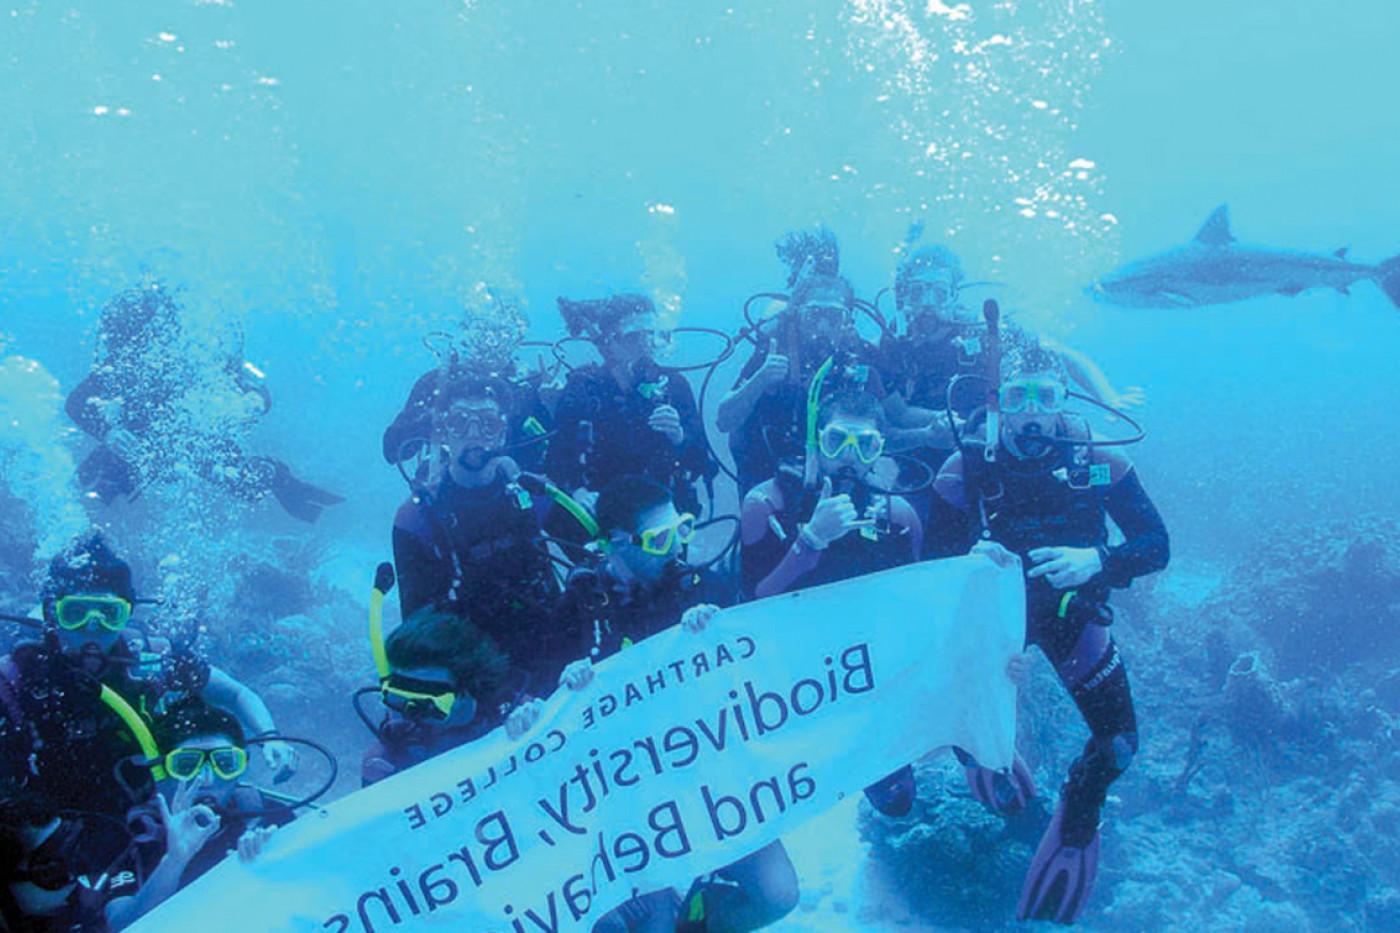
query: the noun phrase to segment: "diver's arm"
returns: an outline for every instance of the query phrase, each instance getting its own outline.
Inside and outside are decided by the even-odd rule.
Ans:
[[[1113,405],[1118,397],[1118,393],[1100,366],[1084,353],[1043,338],[1044,343],[1057,354],[1063,363],[1071,380],[1095,399],[1106,404]]]
[[[776,517],[778,507],[772,498],[779,494],[770,481],[754,488],[745,498],[741,512],[741,575],[745,592],[756,599],[783,592],[819,564],[821,555],[818,550],[798,543],[800,535],[793,535],[791,540],[785,540],[777,534],[780,527]]]
[[[941,413],[921,406],[910,405],[899,392],[890,392],[884,397],[883,406],[888,424],[892,427],[914,429],[927,427],[939,417]]]
[[[256,692],[221,669],[211,665],[207,684],[202,692],[203,698],[209,703],[233,713],[243,725],[250,738],[276,732],[276,726],[272,716],[264,701]]]
[[[770,386],[781,383],[789,374],[789,363],[787,357],[779,354],[776,340],[771,340],[766,351],[757,349],[746,363],[736,384],[720,401],[716,415],[716,426],[722,433],[729,434],[739,429],[751,418],[758,403]]]
[[[911,547],[911,561],[916,562],[921,558],[924,533],[923,524],[914,508],[903,496],[893,496],[890,501],[891,507],[890,521],[893,525],[908,534]]]
[[[179,890],[181,878],[188,865],[188,860],[183,861],[169,854],[162,856],[158,864],[146,881],[135,894],[114,899],[105,906],[104,915],[110,930],[121,930],[156,908]]]
[[[716,428],[726,434],[734,432],[751,417],[757,404],[767,387],[757,374],[733,388],[723,397],[718,406],[716,414]]]
[[[452,576],[450,564],[446,565],[420,537],[396,522],[392,532],[392,546],[399,593],[401,619],[406,620],[423,608],[446,597],[450,588]]]
[[[1099,547],[1103,569],[1100,576],[1113,587],[1126,587],[1136,578],[1165,569],[1170,559],[1169,535],[1160,514],[1141,484],[1136,471],[1130,466],[1124,476],[1114,484],[1105,497],[1105,504],[1108,514],[1123,533],[1125,539],[1121,544]]]

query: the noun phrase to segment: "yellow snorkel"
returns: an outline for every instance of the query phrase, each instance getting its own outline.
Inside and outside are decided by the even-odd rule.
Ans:
[[[123,721],[132,732],[151,771],[152,777],[157,781],[164,780],[167,775],[156,743],[148,725],[137,711],[119,694],[103,683],[100,693],[100,699],[107,706]]]
[[[381,683],[387,681],[390,675],[390,666],[386,654],[383,629],[383,605],[385,597],[395,584],[395,574],[392,564],[386,561],[379,564],[377,568],[369,602],[369,640],[376,670]]]
[[[804,485],[810,487],[816,483],[817,430],[822,391],[824,382],[835,363],[835,355],[830,355],[815,373],[809,385],[806,409],[806,427],[804,469]]]

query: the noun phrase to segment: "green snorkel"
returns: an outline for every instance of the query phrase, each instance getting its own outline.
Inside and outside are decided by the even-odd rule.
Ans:
[[[158,747],[148,725],[136,710],[127,700],[107,685],[102,684],[100,694],[101,701],[126,724],[133,734],[154,780],[160,781],[167,777]]]
[[[528,496],[531,492],[548,496],[579,524],[589,538],[595,541],[600,540],[600,529],[591,512],[569,494],[542,475],[523,472],[515,480],[521,492]],[[528,507],[528,501],[521,506]]]
[[[806,390],[806,449],[810,452],[816,449],[816,417],[822,408],[822,388],[826,383],[826,378],[836,363],[836,356],[831,355],[816,370],[816,374],[812,376],[812,381]]]

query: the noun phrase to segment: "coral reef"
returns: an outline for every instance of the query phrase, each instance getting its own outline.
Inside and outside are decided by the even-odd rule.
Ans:
[[[1400,893],[1395,882],[1400,861],[1400,665],[1393,648],[1400,619],[1400,526],[1383,519],[1359,518],[1336,526],[1277,527],[1267,538],[1274,543],[1232,568],[1175,568],[1118,596],[1115,628],[1133,683],[1143,745],[1132,767],[1113,788],[1104,815],[1102,869],[1081,929],[1376,930],[1400,928]],[[1006,923],[1015,903],[1030,851],[997,833],[1000,821],[960,798],[956,775],[932,781],[924,770],[914,824],[898,824],[870,816],[863,824],[875,861],[921,897],[914,908],[924,921],[988,929]],[[1040,664],[1022,698],[1020,746],[1050,801],[1087,733],[1047,664]]]

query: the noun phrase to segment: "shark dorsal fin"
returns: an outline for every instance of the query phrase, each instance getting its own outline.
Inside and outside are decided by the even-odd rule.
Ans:
[[[1334,257],[1341,260],[1346,260],[1349,252],[1349,247],[1344,246],[1334,251]]]
[[[1197,233],[1195,237],[1195,241],[1211,246],[1222,246],[1227,245],[1235,240],[1230,230],[1228,205],[1222,204],[1211,214]]]

